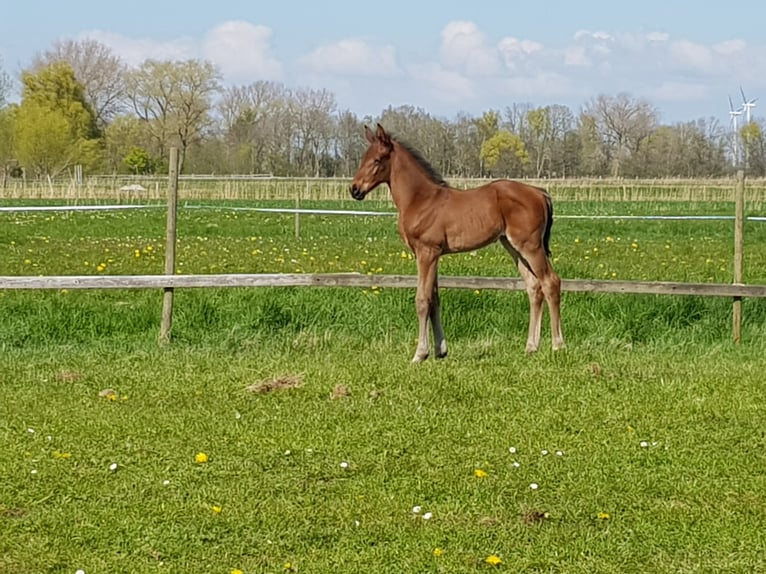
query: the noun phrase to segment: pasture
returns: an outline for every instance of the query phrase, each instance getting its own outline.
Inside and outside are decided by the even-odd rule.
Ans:
[[[444,360],[409,364],[417,332],[412,291],[401,289],[274,288],[177,290],[172,345],[157,347],[162,293],[155,291],[0,291],[0,571],[15,572],[379,572],[752,572],[765,570],[766,453],[766,300],[744,300],[743,345],[731,344],[731,301],[721,298],[563,294],[562,315],[567,349],[552,353],[545,321],[541,352],[524,356],[528,307],[524,292],[442,290],[442,314],[451,354]],[[230,210],[249,205],[234,201],[179,211],[178,273],[356,272],[374,275],[414,273],[414,262],[396,235],[394,217],[302,216],[300,239],[294,237],[293,216]],[[731,282],[732,221],[560,220],[554,224],[551,245],[556,269],[563,278]],[[139,211],[0,213],[0,275],[149,274],[163,272],[164,211],[152,208]],[[731,204],[708,202],[570,202],[557,202],[556,214],[731,214]],[[510,259],[498,246],[442,259],[441,275],[516,276]],[[748,222],[745,227],[745,278],[747,283],[766,283],[766,223]],[[360,208],[358,203],[332,200],[312,207]]]

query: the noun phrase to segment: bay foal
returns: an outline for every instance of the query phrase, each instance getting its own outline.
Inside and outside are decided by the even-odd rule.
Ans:
[[[560,322],[560,280],[550,262],[549,240],[553,218],[551,198],[545,190],[516,181],[496,180],[474,189],[458,190],[450,187],[433,168],[416,150],[392,137],[378,124],[375,134],[365,125],[365,136],[369,145],[351,185],[351,196],[360,201],[382,182],[388,184],[399,215],[398,230],[405,243],[415,253],[418,275],[416,301],[419,329],[419,336],[413,362],[421,362],[430,355],[428,324],[430,319],[433,332],[436,357],[441,358],[447,355],[447,345],[441,321],[437,271],[439,257],[444,254],[475,250],[497,241],[511,254],[525,283],[530,305],[529,327],[526,352],[537,351],[540,341],[543,300],[549,308],[553,349],[559,349],[564,345]]]

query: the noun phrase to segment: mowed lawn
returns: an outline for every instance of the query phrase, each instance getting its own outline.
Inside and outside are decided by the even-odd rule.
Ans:
[[[731,344],[731,302],[725,299],[565,294],[563,312],[567,349],[553,354],[546,325],[541,352],[523,355],[528,307],[523,293],[444,290],[442,311],[451,353],[445,360],[410,365],[417,332],[411,290],[290,288],[278,289],[178,290],[172,344],[162,349],[156,344],[162,294],[155,291],[0,292],[0,571],[15,572],[477,572],[753,572],[765,570],[766,524],[766,305],[746,299],[743,345]],[[398,241],[393,218],[303,217],[300,240],[293,237],[293,217],[215,210],[180,211],[179,272],[305,272],[414,273],[414,263]],[[554,265],[563,277],[731,282],[732,222],[661,222],[561,220],[553,228]],[[151,211],[87,214],[1,214],[0,275],[162,272],[164,213]],[[501,249],[493,248],[443,259],[443,274],[515,275]],[[746,226],[746,280],[754,283],[766,281],[764,224]],[[628,213],[626,206],[562,205],[557,211]],[[706,206],[676,206],[686,212]]]

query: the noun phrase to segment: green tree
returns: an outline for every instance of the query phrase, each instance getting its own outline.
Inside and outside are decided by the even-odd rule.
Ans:
[[[500,130],[481,145],[480,155],[485,166],[493,176],[518,174],[529,162],[529,157],[524,144],[520,137],[505,130]]]
[[[129,168],[132,174],[141,175],[154,173],[156,168],[156,163],[149,153],[145,149],[133,146],[127,155],[123,159],[124,164]]]
[[[43,68],[36,73],[24,72],[22,76],[23,91],[14,126],[15,152],[21,165],[38,177],[44,175],[55,176],[76,164],[81,164],[89,168],[95,166],[100,159],[100,134],[92,111],[86,101],[82,85],[77,82],[69,64],[59,62]]]
[[[7,178],[14,166],[14,126],[16,106],[0,107],[0,189],[4,188],[6,183]]]

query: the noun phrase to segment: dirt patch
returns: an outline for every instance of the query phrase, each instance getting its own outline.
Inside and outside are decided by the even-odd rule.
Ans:
[[[349,388],[343,384],[337,384],[334,388],[331,394],[330,399],[332,400],[336,400],[348,397],[351,393]]]
[[[265,394],[277,391],[299,388],[303,383],[301,375],[286,375],[271,379],[257,382],[246,387],[246,390],[259,394]]]
[[[534,509],[527,509],[522,514],[522,521],[526,524],[533,524],[542,522],[550,516],[548,512]]]
[[[81,373],[69,371],[63,371],[55,374],[55,380],[61,382],[77,382],[81,380],[83,376]]]
[[[20,508],[7,508],[3,506],[0,506],[0,517],[5,518],[13,518],[18,519],[23,518],[27,514],[27,510]]]

